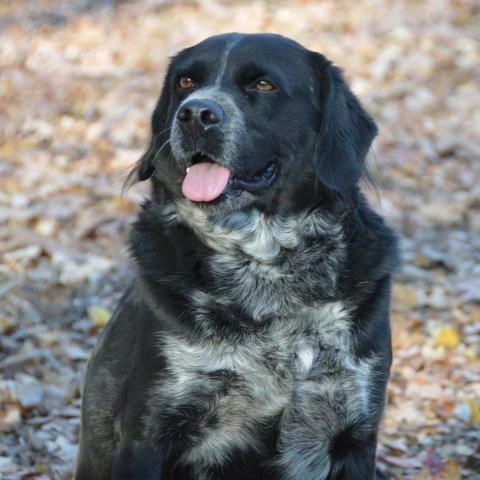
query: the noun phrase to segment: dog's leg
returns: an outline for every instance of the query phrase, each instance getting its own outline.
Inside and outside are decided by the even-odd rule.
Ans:
[[[92,376],[91,361],[87,373],[87,380],[83,395],[83,397],[80,444],[75,475],[75,480],[111,480],[112,461],[116,443],[114,423],[114,413],[110,403],[105,403],[104,398],[109,396],[113,398],[115,394],[113,383],[108,381],[108,376],[101,371],[99,377],[106,379],[99,387]]]
[[[83,445],[81,446],[77,461],[76,470],[74,476],[74,480],[111,480],[111,452],[110,443],[105,449],[104,445],[96,443],[96,444],[85,445],[86,441],[82,440]]]
[[[365,372],[353,369],[340,369],[327,372],[310,372],[308,377],[298,382],[290,406],[286,411],[282,421],[278,445],[278,464],[281,480],[373,480],[375,476],[375,458],[376,440],[381,408],[374,402],[369,401],[369,387]]]
[[[373,422],[368,418],[359,419],[357,424],[348,427],[336,435],[331,443],[330,449],[331,461],[331,468],[328,480],[372,480],[376,479],[375,472],[375,458],[377,431],[377,426],[370,424]]]
[[[132,441],[121,443],[116,451],[113,464],[112,473],[112,480],[168,480],[169,478],[164,471],[166,468],[166,462],[169,456],[169,450],[165,447],[152,447]]]

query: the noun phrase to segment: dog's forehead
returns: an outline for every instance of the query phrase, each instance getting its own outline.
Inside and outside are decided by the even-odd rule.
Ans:
[[[239,67],[246,62],[254,62],[266,65],[272,64],[289,69],[294,65],[305,61],[308,50],[293,40],[276,34],[248,34],[230,33],[207,38],[198,44],[184,50],[174,58],[174,62],[180,67],[187,66],[192,62],[205,64],[215,68],[220,68],[227,63],[233,68]]]

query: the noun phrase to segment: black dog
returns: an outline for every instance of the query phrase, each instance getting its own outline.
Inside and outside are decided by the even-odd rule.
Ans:
[[[356,184],[366,173],[365,156],[378,129],[347,86],[339,70],[324,57],[276,34],[214,36],[174,57],[153,116],[151,144],[132,174],[132,181],[152,179],[152,192],[131,235],[131,250],[138,266],[136,278],[99,340],[88,367],[84,391],[81,442],[76,479],[317,480],[321,479],[374,479],[376,441],[391,361],[389,306],[391,276],[397,259],[395,236],[368,206]]]

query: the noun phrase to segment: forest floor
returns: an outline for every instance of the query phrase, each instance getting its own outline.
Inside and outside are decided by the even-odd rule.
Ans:
[[[385,1],[211,1],[169,2],[164,1],[22,0],[0,2],[0,479],[69,479],[75,455],[79,429],[81,383],[86,361],[123,288],[130,282],[132,269],[125,245],[129,227],[147,190],[139,184],[121,196],[122,182],[147,143],[149,118],[162,83],[168,56],[212,34],[228,31],[275,31],[292,37],[313,50],[321,51],[343,68],[354,90],[379,124],[381,132],[373,147],[372,166],[381,197],[368,192],[372,202],[401,236],[403,265],[397,276],[392,311],[393,340],[395,357],[378,452],[379,469],[392,479],[439,480],[480,479],[480,95],[480,6],[475,0]]]

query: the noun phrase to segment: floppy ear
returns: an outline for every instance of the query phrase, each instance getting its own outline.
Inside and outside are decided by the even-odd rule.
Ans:
[[[155,107],[151,120],[151,136],[149,144],[145,152],[135,165],[128,175],[124,185],[124,190],[129,188],[138,181],[144,181],[151,177],[155,169],[154,161],[159,150],[162,146],[169,136],[169,130],[166,125],[169,117],[168,113],[170,101],[170,68],[169,66],[165,79],[160,97]]]
[[[344,80],[340,69],[334,66],[321,54],[313,53],[318,83],[318,90],[321,118],[321,122],[314,153],[314,165],[316,173],[322,183],[344,196],[350,190],[355,186],[362,175],[367,174],[365,159],[372,141],[378,130],[373,120],[365,111]]]

